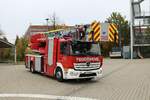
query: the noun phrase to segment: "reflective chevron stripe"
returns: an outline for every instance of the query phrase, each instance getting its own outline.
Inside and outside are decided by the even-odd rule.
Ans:
[[[109,40],[109,41],[114,42],[115,42],[115,38],[116,39],[116,43],[118,43],[119,37],[118,39],[118,34],[117,25],[116,24],[112,24],[112,22],[109,26],[108,33],[109,31],[109,38],[108,36]]]
[[[91,24],[91,27],[93,31],[93,36],[91,31],[89,34],[89,41],[93,41],[92,40],[96,41],[100,41],[100,23],[95,21]]]

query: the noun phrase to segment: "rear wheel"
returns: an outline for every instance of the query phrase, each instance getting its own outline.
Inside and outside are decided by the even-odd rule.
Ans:
[[[28,68],[28,66],[26,62],[25,63],[25,68]]]
[[[33,74],[35,72],[33,63],[31,63],[30,66],[30,70]]]
[[[64,81],[63,80],[63,74],[61,68],[57,68],[55,74],[56,79],[60,82]]]

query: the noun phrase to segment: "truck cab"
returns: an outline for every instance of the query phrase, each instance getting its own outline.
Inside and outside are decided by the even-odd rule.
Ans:
[[[103,59],[101,55],[100,48],[100,46],[98,42],[94,42],[78,41],[74,41],[70,39],[58,39],[57,61],[56,64],[59,70],[55,69],[55,76],[58,80],[65,79],[73,79],[90,78],[97,78],[101,76],[102,74],[102,65]]]

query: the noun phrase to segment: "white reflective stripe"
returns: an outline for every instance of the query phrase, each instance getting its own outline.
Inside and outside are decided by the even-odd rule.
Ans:
[[[41,57],[35,57],[35,71],[40,72],[41,72]]]
[[[98,100],[96,99],[87,98],[79,97],[63,96],[59,96],[51,95],[37,94],[0,94],[0,98],[7,98],[5,97],[12,98],[18,98],[16,97],[23,98],[34,98],[47,99],[54,99],[59,100],[57,99],[62,100]]]
[[[30,54],[26,54],[26,56],[31,56],[38,57],[42,57],[42,55],[36,55]]]
[[[48,45],[48,64],[50,67],[53,63],[53,54],[54,44],[54,40],[52,39],[53,40],[49,40]]]
[[[27,67],[30,68],[30,57],[28,55],[28,60]]]

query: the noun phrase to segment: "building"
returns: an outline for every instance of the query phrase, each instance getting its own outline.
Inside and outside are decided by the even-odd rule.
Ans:
[[[52,26],[42,25],[30,25],[27,30],[25,34],[25,37],[29,38],[30,36],[37,33],[38,32],[46,32],[53,29],[53,27]]]
[[[4,39],[0,38],[0,62],[4,62],[3,55],[5,51],[5,48],[12,48],[13,49],[12,52],[14,55],[14,61],[16,64],[16,52],[15,45],[11,43]],[[7,60],[9,60],[8,58]],[[6,60],[6,59],[5,58],[5,60]]]
[[[132,18],[131,23],[131,58],[134,58],[134,55],[136,55],[140,58],[143,58],[142,55],[146,55],[150,54],[149,52],[150,44],[150,35],[148,27],[150,26],[150,3],[148,3],[148,0],[130,0],[131,12],[131,20]],[[147,50],[147,52],[141,53],[145,50]]]

